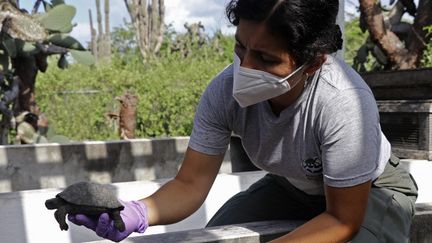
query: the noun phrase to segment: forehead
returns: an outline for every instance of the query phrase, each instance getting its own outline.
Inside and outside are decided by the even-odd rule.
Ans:
[[[240,19],[239,24],[236,31],[236,37],[243,45],[248,47],[252,49],[261,50],[265,50],[273,52],[287,52],[285,43],[282,38],[270,33],[265,23],[261,23],[249,20]]]

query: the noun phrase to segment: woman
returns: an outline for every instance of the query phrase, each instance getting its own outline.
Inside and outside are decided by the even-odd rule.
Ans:
[[[237,27],[234,63],[217,75],[207,88],[198,106],[188,149],[178,175],[154,194],[140,201],[124,202],[125,210],[121,213],[127,228],[125,232],[117,232],[107,214],[95,220],[82,215],[71,215],[68,220],[92,229],[100,236],[117,241],[123,239],[132,232],[143,232],[149,225],[168,224],[180,221],[198,209],[205,199],[218,172],[232,132],[241,137],[244,149],[254,164],[270,173],[249,188],[230,199],[209,222],[210,226],[265,220],[289,219],[305,219],[306,223],[294,231],[273,241],[276,242],[407,242],[417,194],[415,183],[408,173],[397,167],[398,159],[391,156],[390,144],[381,132],[377,107],[371,91],[358,74],[342,61],[330,55],[342,47],[341,31],[335,23],[339,4],[337,0],[231,0],[227,7],[228,18]]]

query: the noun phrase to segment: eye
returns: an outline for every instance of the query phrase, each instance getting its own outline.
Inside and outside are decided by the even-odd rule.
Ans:
[[[260,54],[259,57],[261,61],[267,64],[274,64],[279,63],[277,62],[279,61],[274,58],[264,54]]]
[[[236,41],[235,46],[235,48],[244,49],[246,48],[240,43],[241,42]]]

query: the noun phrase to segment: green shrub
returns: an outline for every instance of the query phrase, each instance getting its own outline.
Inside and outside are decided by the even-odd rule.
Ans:
[[[357,54],[358,49],[363,45],[368,37],[368,33],[367,32],[363,33],[359,26],[360,21],[359,18],[355,18],[350,21],[345,22],[344,48],[345,46],[344,54],[344,58],[348,64],[353,65],[354,63],[354,59]]]
[[[96,67],[88,67],[77,64],[72,65],[66,70],[59,70],[52,64],[47,72],[38,76],[36,91],[38,104],[50,120],[50,125],[55,129],[56,133],[64,135],[75,141],[90,140],[114,140],[119,138],[116,127],[106,118],[106,114],[117,110],[119,103],[114,98],[120,96],[127,90],[133,91],[139,98],[136,137],[185,136],[191,134],[194,113],[196,106],[203,91],[211,79],[227,65],[231,62],[233,46],[234,44],[233,37],[224,37],[222,44],[226,53],[222,55],[215,52],[209,44],[193,51],[193,55],[185,58],[176,53],[157,58],[153,58],[143,63],[138,53],[125,55],[115,54],[110,62],[99,63]],[[75,91],[88,91],[83,94]],[[98,91],[95,93],[88,93],[89,91]]]
[[[422,68],[423,67],[432,67],[432,39],[428,42],[427,49],[424,51],[421,63]],[[424,28],[427,30],[428,35],[432,35],[432,26],[428,26]]]

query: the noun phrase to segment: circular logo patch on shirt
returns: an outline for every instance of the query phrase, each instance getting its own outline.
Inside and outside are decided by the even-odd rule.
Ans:
[[[306,160],[302,162],[302,166],[305,173],[309,180],[310,179],[314,179],[314,180],[323,178],[322,177],[322,170],[323,172],[322,164],[321,160],[318,157],[307,159]]]

